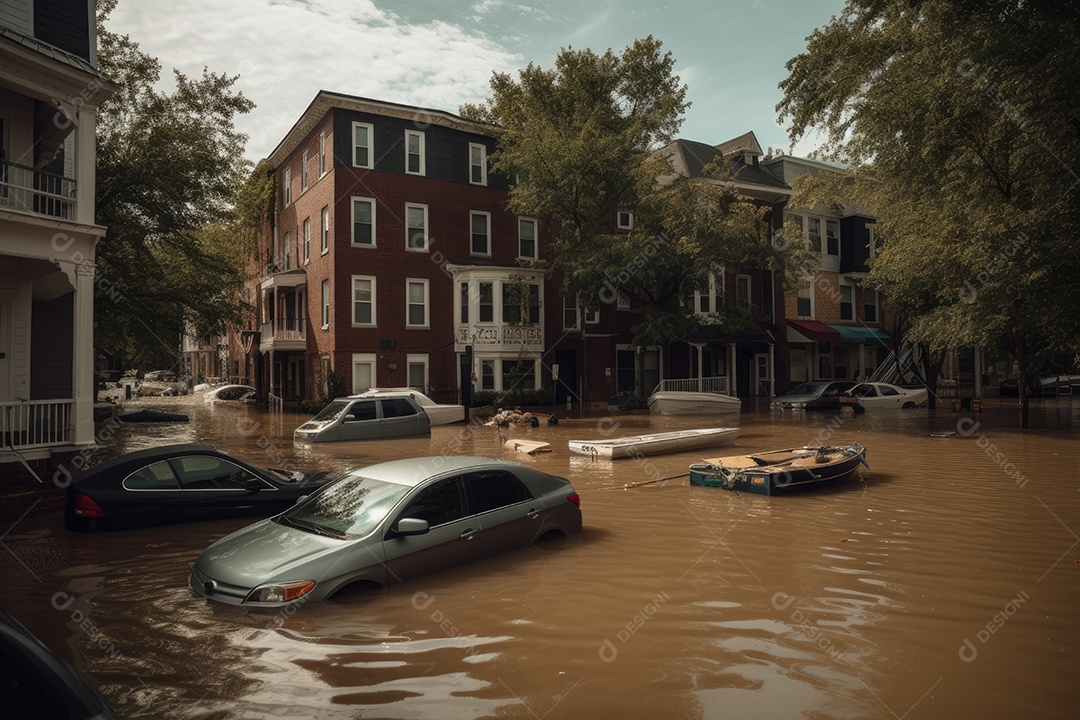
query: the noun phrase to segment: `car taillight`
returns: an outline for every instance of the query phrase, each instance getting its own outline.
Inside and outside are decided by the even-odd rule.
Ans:
[[[75,506],[75,515],[79,517],[105,517],[104,513],[90,497],[81,493],[76,493]]]
[[[571,494],[567,498],[568,501],[573,504],[580,509],[580,497],[576,492]]]

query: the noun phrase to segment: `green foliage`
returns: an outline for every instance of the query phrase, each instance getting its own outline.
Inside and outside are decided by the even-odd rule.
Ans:
[[[500,146],[491,158],[495,169],[513,178],[510,206],[517,213],[543,218],[556,233],[553,264],[563,274],[566,293],[576,294],[583,307],[596,309],[622,295],[642,308],[643,320],[635,330],[635,341],[644,344],[681,339],[697,325],[682,301],[687,292],[702,286],[711,269],[746,262],[784,270],[788,249],[778,250],[769,243],[768,209],[749,204],[722,181],[731,176],[729,167],[710,168],[710,182],[676,176],[662,151],[678,132],[687,103],[687,88],[674,73],[674,60],[653,37],[637,40],[621,53],[563,50],[550,70],[531,64],[516,78],[496,73],[491,80],[492,96],[485,105],[462,107],[463,116],[495,124]],[[631,209],[636,217],[632,231],[616,231],[614,219],[617,208]]]
[[[235,130],[233,118],[252,109],[253,103],[232,89],[235,78],[205,70],[198,79],[174,72],[172,91],[159,90],[160,62],[142,52],[132,39],[109,31],[106,21],[117,0],[101,0],[98,5],[98,59],[100,69],[117,82],[121,89],[99,108],[97,131],[97,221],[109,229],[97,255],[98,273],[107,280],[111,292],[98,294],[95,343],[106,352],[123,357],[129,366],[169,366],[175,361],[179,336],[186,322],[197,329],[209,330],[238,323],[246,309],[239,300],[244,255],[237,250],[235,221],[229,215],[248,168],[243,156],[246,137]]]
[[[786,94],[777,109],[790,122],[793,141],[812,129],[825,130],[830,156],[853,164],[857,200],[877,214],[877,235],[884,240],[870,278],[904,316],[912,337],[937,350],[969,343],[1013,351],[1023,368],[1064,352],[1073,357],[1080,351],[1080,283],[1080,250],[1074,239],[1080,231],[1080,203],[1076,203],[1075,186],[1080,159],[1080,124],[1076,112],[1075,78],[1080,75],[1080,18],[1074,1],[1057,4],[1004,2],[958,3],[947,0],[849,0],[843,14],[810,36],[807,51],[789,62],[790,77],[780,84]]]

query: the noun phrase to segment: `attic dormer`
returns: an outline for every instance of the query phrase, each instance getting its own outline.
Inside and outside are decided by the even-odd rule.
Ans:
[[[745,166],[757,166],[764,153],[753,131],[750,131],[740,136],[714,146],[726,157],[739,157]]]

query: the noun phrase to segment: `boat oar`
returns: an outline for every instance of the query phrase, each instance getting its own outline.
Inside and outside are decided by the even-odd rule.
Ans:
[[[689,472],[678,475],[634,483],[626,484],[623,489],[628,489],[656,483],[664,482],[668,480],[689,476]]]

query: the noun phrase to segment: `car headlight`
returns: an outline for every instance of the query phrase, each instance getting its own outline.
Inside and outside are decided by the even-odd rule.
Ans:
[[[262,585],[251,591],[245,599],[245,602],[255,602],[278,603],[289,602],[297,599],[309,593],[317,585],[314,580],[286,583],[273,583]]]

